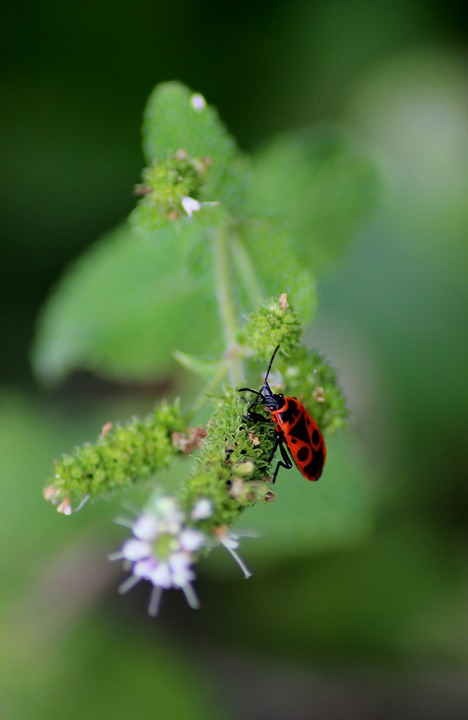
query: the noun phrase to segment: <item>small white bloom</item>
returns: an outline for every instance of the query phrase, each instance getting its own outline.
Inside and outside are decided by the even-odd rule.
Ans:
[[[150,615],[156,614],[159,606],[162,590],[172,588],[181,589],[191,607],[198,607],[198,600],[191,585],[194,578],[193,566],[196,552],[209,540],[203,533],[185,525],[185,515],[175,497],[159,495],[152,500],[145,511],[136,519],[132,526],[133,537],[123,544],[121,552],[111,555],[112,559],[122,559],[131,565],[131,576],[120,586],[120,592],[125,592],[142,579],[150,581],[153,586],[149,608]]]
[[[199,112],[205,109],[206,107],[206,101],[202,94],[196,93],[191,96],[190,101],[192,107],[195,111]]]
[[[199,211],[202,207],[207,206],[215,206],[219,205],[219,201],[205,202],[200,202],[193,198],[189,196],[184,196],[181,200],[181,204],[183,209],[190,219],[194,213]]]
[[[191,519],[196,521],[201,520],[207,519],[212,514],[213,510],[213,504],[209,499],[205,498],[200,498],[195,504],[191,513]]]
[[[43,496],[46,501],[50,501],[52,504],[57,506],[57,512],[68,516],[81,510],[82,508],[90,498],[89,494],[85,495],[76,507],[72,507],[71,501],[69,497],[64,497],[59,503],[61,492],[56,486],[51,485],[44,488],[43,492]],[[55,477],[60,480],[60,476],[56,474]]]
[[[57,512],[61,513],[65,515],[70,515],[72,514],[72,510],[71,506],[70,501],[68,498],[64,498],[62,502],[57,506]]]
[[[194,199],[189,196],[184,196],[181,201],[182,206],[187,215],[191,218],[194,212],[198,212],[201,208],[201,203]]]

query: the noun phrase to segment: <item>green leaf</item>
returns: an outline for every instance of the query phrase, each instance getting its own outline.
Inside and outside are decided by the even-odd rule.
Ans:
[[[293,248],[291,237],[275,224],[266,222],[245,222],[239,229],[237,236],[232,243],[231,248],[242,296],[251,300],[245,306],[251,311],[258,302],[270,297],[278,298],[283,293],[287,293],[288,301],[292,302],[303,323],[311,322],[314,318],[317,306],[316,283],[310,271],[299,262]]]
[[[148,164],[162,161],[181,150],[187,152],[191,157],[209,161],[209,170],[199,199],[206,201],[220,201],[231,207],[235,206],[243,194],[245,180],[244,161],[240,158],[235,142],[221,123],[215,109],[207,105],[202,96],[194,93],[182,84],[177,82],[169,82],[158,85],[150,96],[144,113],[143,132],[143,148]]]
[[[349,138],[335,131],[293,133],[277,137],[268,143],[255,157],[252,170],[250,194],[251,212],[257,215],[266,214],[285,226],[295,238],[295,249],[300,260],[315,271],[337,256],[375,207],[380,192],[380,179],[375,165],[366,150]]]
[[[218,326],[217,311],[213,294],[190,270],[186,260],[204,230],[191,222],[175,222],[146,237],[136,233],[125,224],[105,236],[74,263],[61,281],[44,308],[39,324],[33,355],[34,366],[38,376],[47,381],[56,381],[78,368],[91,370],[106,376],[122,380],[142,380],[167,371],[173,365],[172,352],[174,348],[202,354],[208,350]]]
[[[222,366],[225,364],[224,360],[211,360],[201,357],[196,357],[190,354],[175,350],[173,354],[175,358],[181,366],[187,370],[196,374],[206,380],[210,380],[222,370]],[[227,374],[227,368],[224,373]]]

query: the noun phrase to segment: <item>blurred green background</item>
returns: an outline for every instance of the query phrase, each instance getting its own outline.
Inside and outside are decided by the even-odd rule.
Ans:
[[[69,5],[52,0],[11,5],[3,12],[1,146],[1,307],[0,470],[1,474],[0,717],[4,720],[31,718],[125,718],[129,717],[238,718],[465,718],[468,713],[467,667],[468,625],[466,575],[466,360],[467,354],[468,102],[463,8],[458,3],[415,0],[220,3],[183,0],[128,3],[106,0]],[[153,386],[122,388],[81,373],[53,390],[37,387],[30,370],[29,351],[38,310],[66,264],[131,210],[142,164],[139,129],[146,98],[156,82],[176,78],[202,92],[215,106],[243,149],[250,151],[274,132],[318,124],[341,125],[371,147],[381,169],[385,187],[381,207],[340,259],[319,278],[320,309],[309,338],[339,367],[353,416],[351,428],[330,443],[330,464],[320,485],[349,482],[349,503],[360,523],[337,541],[298,549],[293,525],[282,525],[282,508],[288,507],[288,488],[300,479],[282,474],[268,529],[260,540],[246,540],[242,551],[255,576],[246,584],[226,557],[211,558],[200,566],[201,613],[189,610],[177,593],[168,593],[157,621],[146,617],[147,588],[142,585],[124,598],[114,592],[123,574],[105,558],[126,536],[113,522],[121,501],[93,506],[69,519],[56,515],[40,496],[53,456],[96,434],[104,421],[150,410],[156,394],[177,392],[177,378],[156,378]],[[321,503],[320,491],[305,485],[307,503]],[[245,527],[255,527],[255,510],[245,518]],[[362,482],[370,491],[360,503]]]

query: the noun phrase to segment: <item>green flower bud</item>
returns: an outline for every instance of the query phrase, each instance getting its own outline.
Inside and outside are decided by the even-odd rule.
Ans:
[[[153,413],[142,419],[134,418],[126,424],[105,424],[100,436],[95,444],[87,443],[55,461],[53,467],[54,474],[44,491],[44,497],[58,507],[59,511],[68,514],[88,498],[108,497],[117,491],[129,488],[139,481],[148,479],[155,473],[169,466],[174,458],[180,451],[173,443],[172,434],[183,430],[183,423],[180,413],[179,403],[170,404],[163,402],[155,408]]]

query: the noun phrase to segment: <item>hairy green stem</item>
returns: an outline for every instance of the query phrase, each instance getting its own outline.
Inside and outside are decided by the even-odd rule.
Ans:
[[[244,245],[238,235],[234,234],[232,240],[232,244],[233,256],[240,274],[241,279],[254,309],[262,302],[263,295],[260,284],[250,257]]]
[[[237,339],[238,330],[234,298],[230,277],[229,266],[229,230],[225,227],[221,227],[213,235],[214,255],[214,264],[217,300],[221,322],[223,329],[226,352],[226,360],[229,370],[231,384],[235,387],[243,383],[243,370],[238,348]]]
[[[222,361],[218,369],[211,379],[197,397],[190,409],[185,415],[186,422],[190,422],[197,413],[206,403],[209,399],[210,394],[217,388],[227,375],[228,371],[228,367],[226,362]]]

